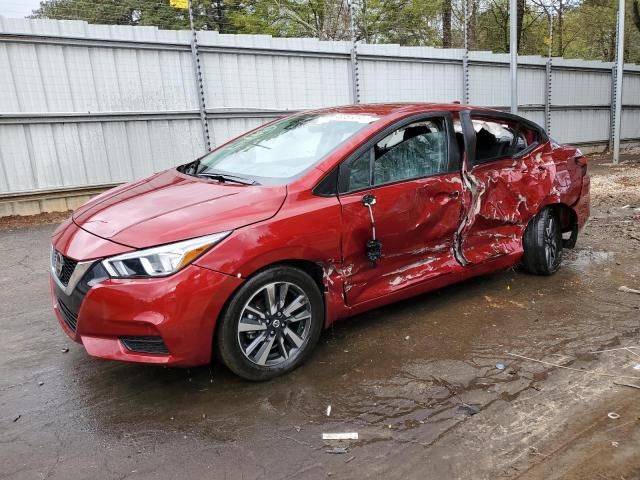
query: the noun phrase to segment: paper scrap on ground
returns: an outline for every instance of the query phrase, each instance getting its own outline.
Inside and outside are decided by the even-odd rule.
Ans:
[[[346,433],[322,433],[322,440],[358,440],[358,432],[348,432]]]

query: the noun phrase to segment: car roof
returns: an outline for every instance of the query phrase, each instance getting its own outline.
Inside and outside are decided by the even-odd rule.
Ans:
[[[499,112],[485,107],[479,107],[467,105],[463,105],[459,103],[371,103],[369,104],[362,104],[339,106],[311,110],[316,113],[365,114],[381,116],[427,112],[455,111],[472,110],[476,111]]]

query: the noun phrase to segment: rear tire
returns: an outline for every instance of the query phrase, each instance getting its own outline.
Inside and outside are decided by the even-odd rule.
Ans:
[[[562,234],[559,220],[554,211],[550,208],[546,208],[532,219],[526,229],[523,238],[523,245],[524,253],[522,262],[524,270],[530,273],[540,275],[552,275],[559,269],[562,257]]]
[[[317,344],[324,324],[324,305],[321,293],[315,281],[302,270],[286,266],[279,266],[266,269],[251,278],[235,293],[221,317],[216,337],[217,348],[221,360],[229,369],[242,378],[253,381],[264,381],[291,371],[303,363]]]

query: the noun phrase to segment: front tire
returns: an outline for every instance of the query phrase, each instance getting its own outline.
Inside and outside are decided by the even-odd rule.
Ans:
[[[527,227],[524,234],[523,241],[523,245],[524,253],[522,263],[525,270],[530,273],[540,275],[551,275],[559,269],[562,257],[562,235],[560,223],[558,217],[552,209],[546,208],[533,218]]]
[[[220,358],[229,369],[244,379],[255,381],[267,380],[291,371],[303,363],[318,342],[324,322],[324,306],[322,296],[316,282],[302,270],[286,266],[279,266],[264,270],[248,280],[234,295],[221,317],[216,339]]]

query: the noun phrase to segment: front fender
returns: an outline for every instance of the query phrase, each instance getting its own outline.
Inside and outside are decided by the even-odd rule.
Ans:
[[[268,265],[288,260],[303,260],[321,264],[331,264],[339,261],[341,257],[341,239],[342,231],[340,205],[335,197],[318,197],[310,196],[304,200],[299,200],[294,204],[282,209],[274,218],[238,229],[222,242],[196,261],[197,265],[224,273],[245,278]]]

